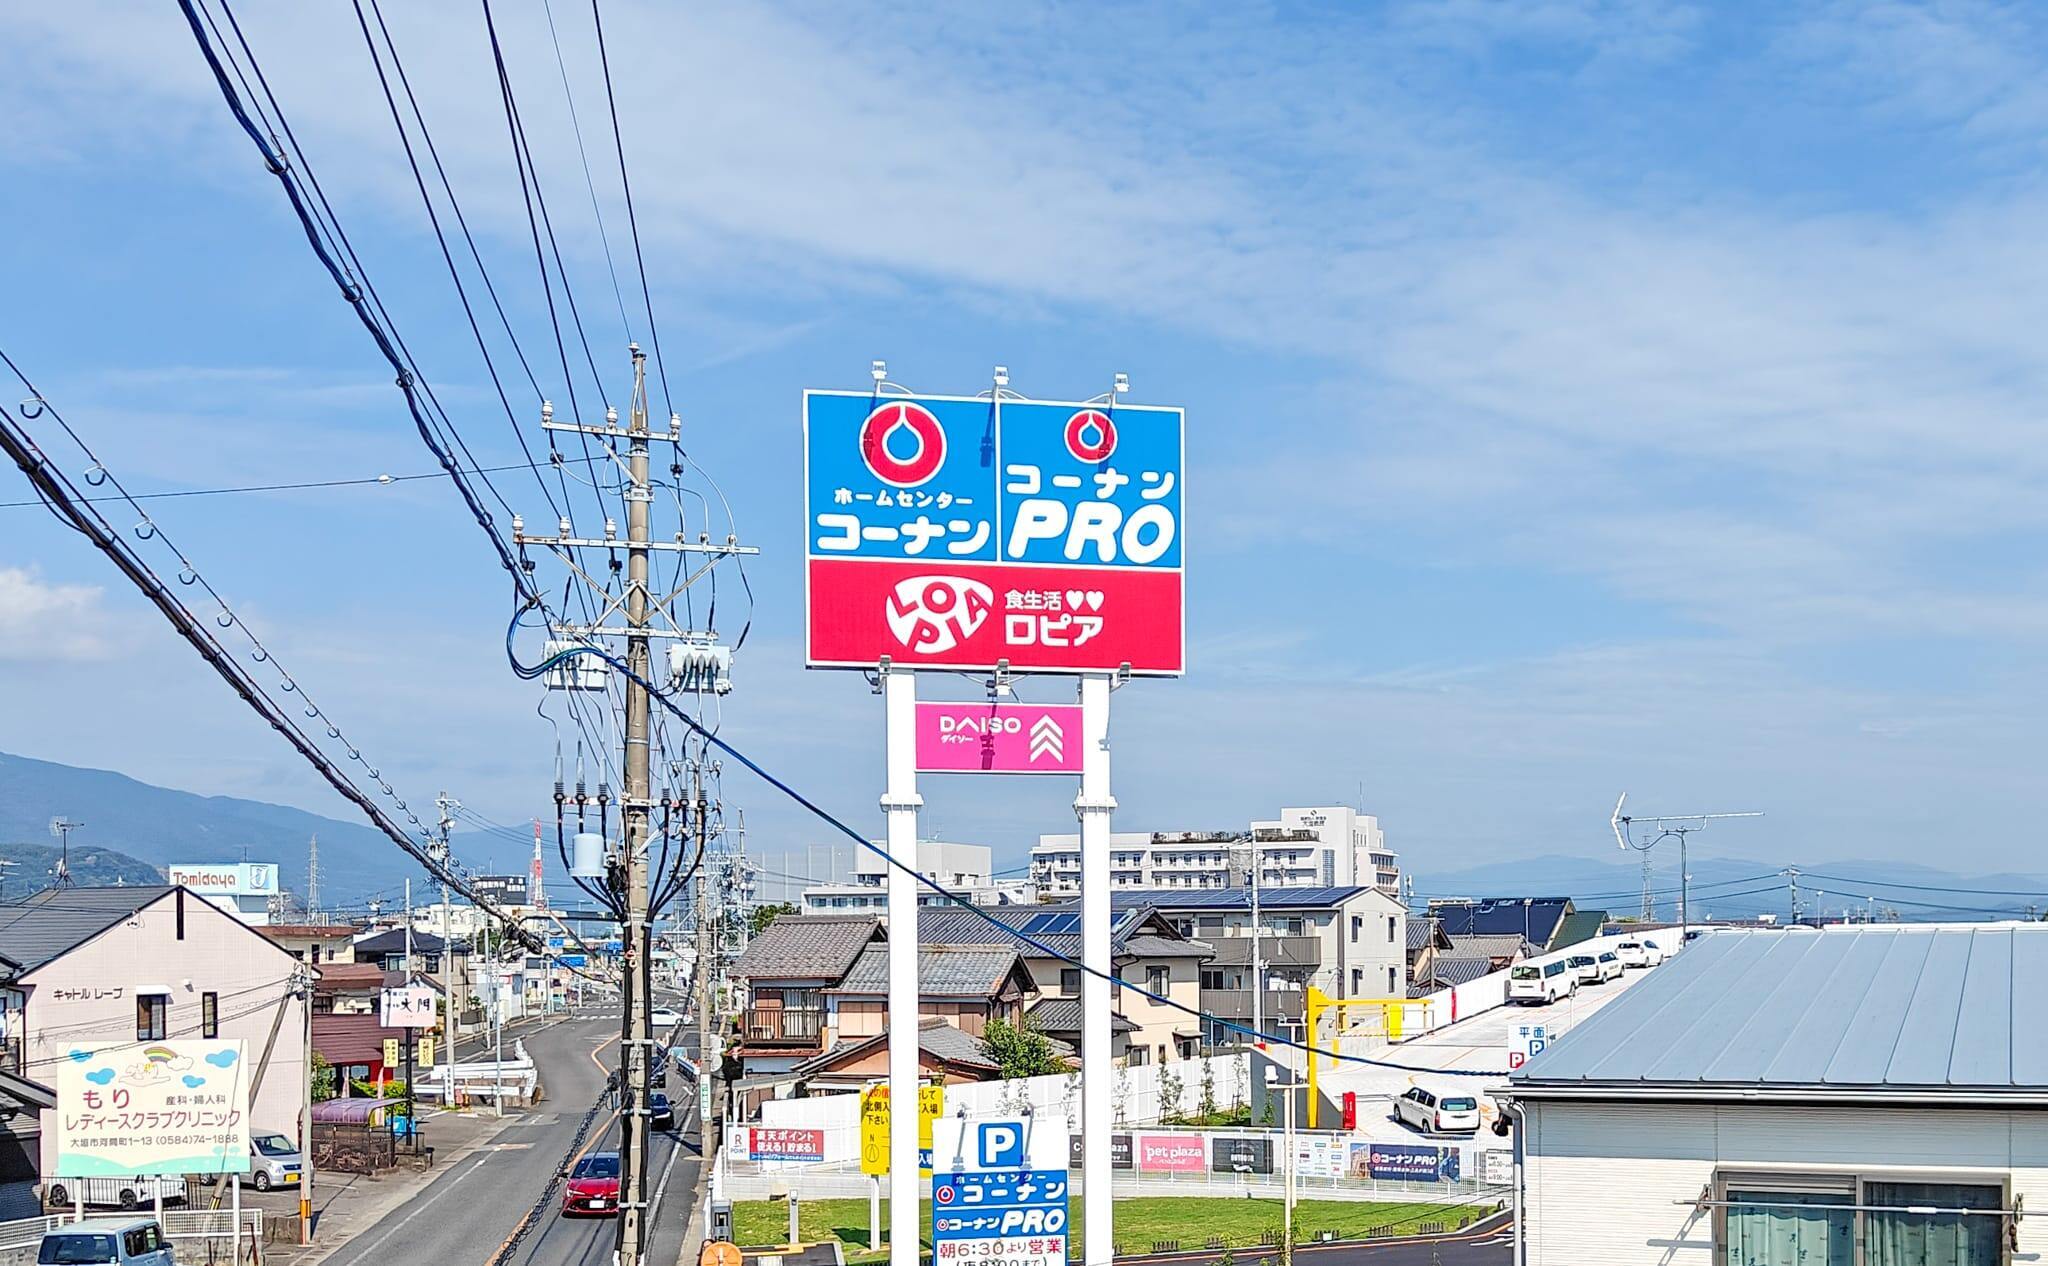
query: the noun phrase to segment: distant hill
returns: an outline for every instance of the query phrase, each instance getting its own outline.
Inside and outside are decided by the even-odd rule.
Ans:
[[[339,904],[401,884],[406,878],[423,879],[425,872],[382,834],[363,823],[338,820],[279,805],[227,797],[199,795],[150,785],[111,771],[79,768],[0,752],[0,856],[19,857],[24,863],[13,872],[17,879],[46,871],[51,862],[33,863],[30,855],[55,854],[47,824],[59,814],[82,823],[69,837],[74,874],[83,856],[103,853],[114,862],[107,883],[131,864],[149,869],[151,878],[127,882],[156,882],[154,868],[181,863],[219,863],[246,860],[279,863],[281,884],[297,894],[304,891],[309,839],[319,836],[322,904]],[[468,851],[458,836],[457,855],[481,870],[491,864],[491,855],[480,846]]]
[[[72,846],[67,863],[74,883],[81,886],[127,885],[150,885],[164,882],[160,868],[126,854],[103,847]],[[55,845],[23,844],[0,844],[0,863],[6,863],[4,885],[0,885],[0,900],[14,902],[52,885],[61,849]]]
[[[1797,861],[1802,904],[1807,913],[1890,909],[1905,921],[1974,920],[2048,913],[2048,877],[2026,873],[1960,874],[1913,864],[1867,860],[1803,860]],[[1639,913],[1643,874],[1638,855],[1621,856],[1617,847],[1613,862],[1578,856],[1543,856],[1415,876],[1417,907],[1433,897],[1570,896],[1584,909],[1604,908],[1617,917]],[[1792,862],[1698,857],[1691,858],[1691,909],[1694,917],[1745,917],[1765,913],[1790,914],[1791,879],[1779,873]],[[1675,917],[1678,883],[1676,849],[1658,849],[1650,882],[1660,917]]]

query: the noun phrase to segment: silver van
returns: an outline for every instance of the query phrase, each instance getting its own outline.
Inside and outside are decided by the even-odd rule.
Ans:
[[[175,1266],[173,1251],[155,1219],[90,1219],[49,1229],[40,1240],[37,1261],[40,1266]]]

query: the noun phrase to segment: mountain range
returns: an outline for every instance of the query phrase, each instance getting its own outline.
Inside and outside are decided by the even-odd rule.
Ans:
[[[20,861],[10,893],[38,888],[56,853],[49,823],[58,815],[80,824],[70,831],[69,846],[75,875],[83,858],[105,849],[153,867],[187,863],[274,862],[280,865],[280,885],[295,893],[304,893],[310,841],[318,836],[322,905],[354,904],[370,894],[395,890],[409,878],[424,885],[426,872],[379,831],[363,823],[335,819],[281,805],[223,796],[208,796],[151,785],[116,772],[71,766],[0,752],[0,855]],[[478,832],[453,836],[454,855],[480,873],[502,868],[523,873],[525,852],[507,839]],[[132,866],[118,866],[126,882],[149,882],[130,873]]]

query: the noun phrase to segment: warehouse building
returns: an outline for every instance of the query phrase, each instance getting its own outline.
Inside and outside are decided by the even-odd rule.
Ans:
[[[1667,1262],[1744,1266],[2001,1266],[2048,1256],[2048,1223],[2021,1213],[2048,1209],[2048,925],[1875,925],[1714,932],[1526,1063],[1495,1096],[1510,1105],[1521,1169],[1521,1253],[1526,1266],[1629,1266]]]

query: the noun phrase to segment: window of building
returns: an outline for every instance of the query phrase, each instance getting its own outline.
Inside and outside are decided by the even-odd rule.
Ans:
[[[1856,1174],[1770,1174],[1723,1175],[1722,1251],[1716,1261],[1726,1266],[2001,1266],[2004,1225],[2002,1186],[1987,1184],[1862,1180]]]
[[[1169,969],[1163,965],[1153,965],[1146,968],[1146,979],[1147,989],[1156,994],[1163,994],[1167,992],[1169,981]]]
[[[1200,988],[1204,990],[1222,990],[1226,988],[1224,972],[1217,970],[1203,969],[1200,978]]]
[[[1079,996],[1081,985],[1081,972],[1078,968],[1061,969],[1060,976],[1060,990],[1063,995],[1070,996]]]
[[[1350,939],[1353,944],[1358,943],[1362,934],[1363,916],[1352,916],[1350,922]]]
[[[1398,921],[1395,916],[1388,916],[1386,923],[1387,929],[1387,944],[1393,944],[1397,938],[1397,925]]]
[[[218,994],[209,990],[201,995],[201,1036],[205,1039],[216,1039],[219,1035],[218,1010]]]
[[[138,993],[136,999],[136,1041],[153,1041],[164,1040],[167,1036],[168,995],[159,993]]]

